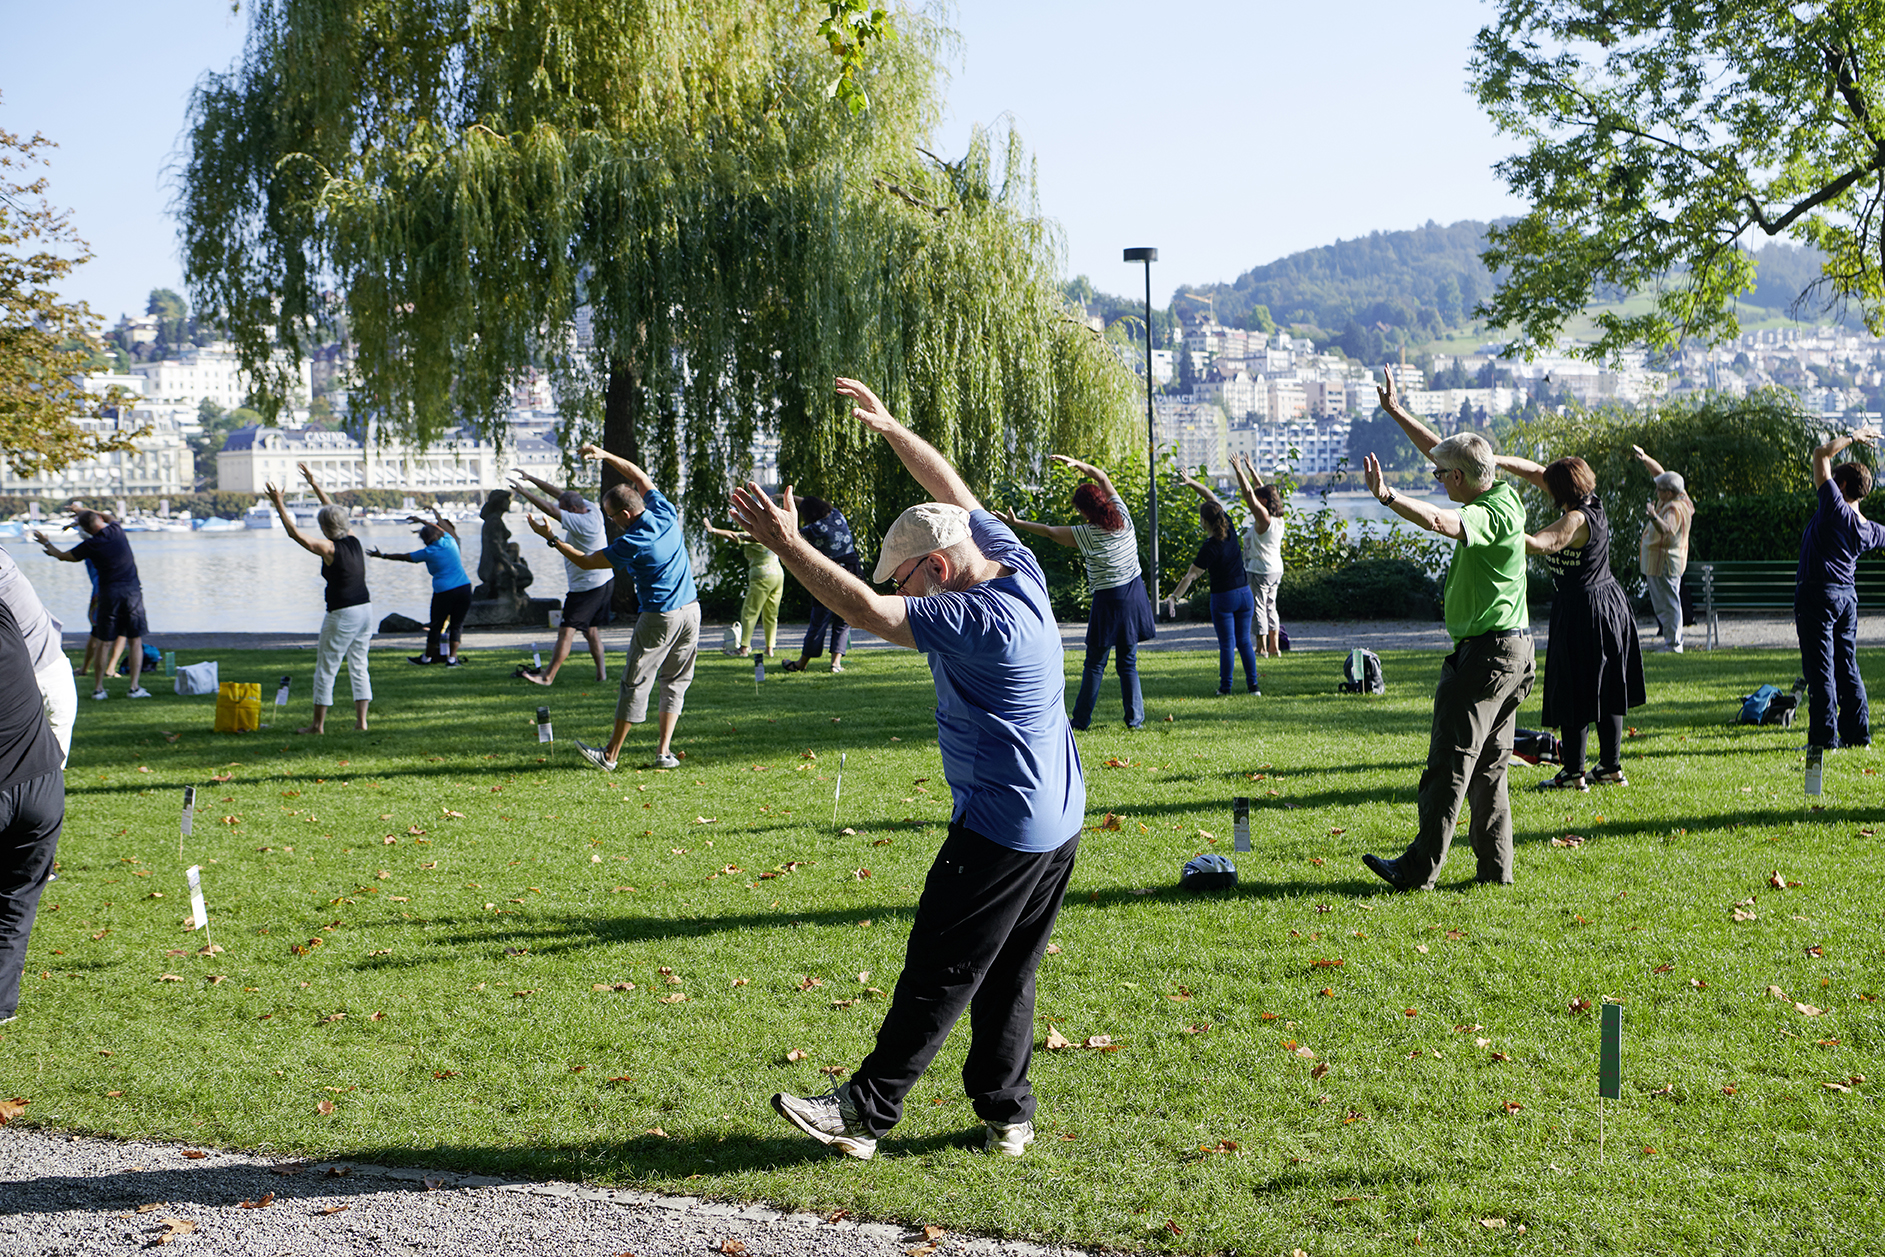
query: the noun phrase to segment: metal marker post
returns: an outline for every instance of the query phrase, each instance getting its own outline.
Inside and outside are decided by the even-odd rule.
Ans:
[[[847,753],[841,752],[840,763],[834,796],[833,825],[837,822],[839,810],[839,800],[841,796],[842,784],[842,777]]]
[[[1604,1099],[1619,1100],[1621,1096],[1621,1070],[1622,1004],[1613,1002],[1602,1003],[1599,1076],[1600,1163],[1604,1154]]]
[[[1160,590],[1158,503],[1156,479],[1156,426],[1153,393],[1154,388],[1150,264],[1158,259],[1158,250],[1152,247],[1136,247],[1124,249],[1123,260],[1127,262],[1138,261],[1144,263],[1145,285],[1146,387],[1146,410],[1148,441],[1148,497],[1151,574],[1150,588],[1156,603]]]
[[[184,791],[184,798],[180,821],[179,850],[179,860],[185,857],[183,840],[192,833],[196,791],[194,786],[185,786]]]

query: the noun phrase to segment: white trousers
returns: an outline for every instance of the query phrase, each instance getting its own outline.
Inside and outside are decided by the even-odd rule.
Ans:
[[[368,603],[328,612],[323,620],[318,643],[313,685],[313,702],[316,706],[332,707],[334,698],[334,687],[341,661],[345,658],[352,697],[355,702],[372,700],[372,693],[368,665],[368,647],[374,632],[372,604]]]
[[[78,699],[74,674],[66,657],[61,652],[55,661],[36,673],[36,679],[41,692],[48,721],[61,749],[63,769],[68,758]]]

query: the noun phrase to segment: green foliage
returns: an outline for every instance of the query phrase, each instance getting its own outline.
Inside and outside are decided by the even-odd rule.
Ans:
[[[1351,422],[1347,452],[1348,464],[1351,469],[1359,469],[1367,455],[1373,454],[1379,459],[1384,470],[1392,472],[1425,471],[1431,464],[1409,440],[1398,424],[1378,405],[1367,418],[1357,418]]]
[[[985,1156],[959,1079],[970,1026],[955,1029],[869,1166],[822,1151],[772,1114],[767,1092],[821,1092],[868,1051],[904,960],[911,915],[949,815],[923,658],[906,651],[859,651],[847,675],[752,678],[750,664],[704,655],[676,739],[685,772],[635,772],[652,739],[638,727],[618,774],[580,767],[566,739],[603,736],[615,696],[574,660],[550,698],[559,742],[538,746],[530,696],[504,680],[518,652],[476,648],[463,669],[405,668],[397,650],[375,650],[373,730],[291,738],[306,709],[308,652],[218,651],[225,680],[294,678],[293,703],[258,735],[212,734],[213,696],[89,704],[75,732],[59,878],[41,900],[19,1020],[3,1028],[9,1094],[31,1099],[20,1126],[682,1194],[947,1230],[1126,1253],[1558,1254],[1876,1252],[1879,976],[1877,788],[1863,753],[1829,757],[1821,812],[1800,806],[1801,731],[1728,725],[1739,693],[1793,675],[1787,652],[1731,651],[1645,658],[1651,697],[1624,749],[1631,787],[1542,794],[1523,788],[1551,769],[1512,770],[1517,884],[1474,887],[1472,853],[1459,843],[1436,894],[1390,895],[1358,864],[1361,851],[1396,851],[1411,831],[1439,652],[1386,652],[1383,697],[1338,696],[1339,653],[1299,653],[1266,663],[1262,698],[1217,699],[1210,653],[1142,652],[1148,727],[1080,732],[1090,819],[1038,984],[1037,1037],[1109,1035],[1120,1051],[1035,1051],[1039,1139],[1022,1162]],[[1230,797],[1255,796],[1237,890],[1190,896],[1173,886],[1186,858],[1229,846]],[[1569,1006],[1608,995],[1626,1001],[1623,1100],[1608,1104],[1600,1161],[1595,1018]],[[200,864],[217,954],[180,927],[188,865]],[[119,1187],[126,1203],[177,1194],[174,1153]],[[184,785],[198,787],[198,821],[180,859],[175,810]],[[223,1179],[223,1234],[263,1180]],[[831,819],[838,753],[847,753],[841,816]]]
[[[1509,273],[1480,312],[1511,333],[1516,351],[1552,344],[1569,318],[1594,299],[1649,290],[1657,299],[1648,313],[1601,312],[1601,338],[1579,352],[1602,358],[1639,345],[1672,347],[1689,337],[1718,342],[1739,334],[1735,302],[1755,284],[1755,264],[1745,239],[1786,236],[1821,249],[1826,294],[1835,302],[1851,302],[1875,332],[1885,327],[1885,289],[1880,270],[1885,184],[1878,116],[1885,59],[1885,24],[1876,5],[1845,2],[1802,6],[1778,0],[1707,6],[1684,0],[1501,0],[1497,19],[1479,32],[1470,69],[1477,97],[1500,128],[1529,146],[1498,166],[1513,194],[1532,207],[1524,217],[1489,231],[1486,264]]]
[[[868,45],[896,36],[886,10],[872,7],[868,0],[830,0],[827,17],[818,27],[840,67],[839,75],[827,85],[827,94],[844,104],[852,115],[860,115],[869,108],[869,96],[859,81]]]
[[[354,351],[353,413],[422,442],[467,420],[492,435],[501,425],[514,372],[529,362],[547,362],[558,379],[569,441],[590,438],[645,465],[672,496],[709,511],[747,470],[756,437],[780,437],[782,478],[806,487],[845,485],[846,512],[867,545],[918,492],[898,463],[835,402],[835,375],[866,378],[904,422],[937,445],[978,488],[1040,460],[1045,450],[1081,445],[1106,458],[1122,450],[1131,420],[1131,377],[1101,339],[1070,317],[1058,290],[1058,234],[1036,206],[1032,165],[1017,137],[976,132],[965,155],[947,164],[918,156],[940,111],[938,58],[948,35],[922,15],[900,10],[850,78],[874,103],[857,117],[826,102],[830,66],[814,0],[506,0],[482,5],[463,0],[267,0],[255,6],[243,63],[206,80],[195,97],[181,203],[188,274],[197,306],[221,311],[267,413],[290,382],[267,363],[276,336],[296,356],[343,319]],[[592,346],[573,351],[577,314],[586,314]]]
[[[1441,608],[1439,583],[1417,562],[1396,558],[1360,559],[1339,567],[1316,570],[1287,569],[1278,588],[1278,614],[1290,619],[1319,620],[1439,619]]]
[[[1697,503],[1689,561],[1793,560],[1800,554],[1800,538],[1817,507],[1817,495],[1806,490],[1786,493],[1724,497]],[[1870,519],[1885,521],[1885,489],[1876,489],[1859,504],[1860,512]]]

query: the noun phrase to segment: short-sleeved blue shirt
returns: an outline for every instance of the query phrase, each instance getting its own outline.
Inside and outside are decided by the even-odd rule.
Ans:
[[[1846,501],[1835,482],[1830,479],[1817,486],[1818,507],[1803,534],[1795,584],[1802,586],[1853,586],[1856,582],[1856,563],[1859,555],[1870,549],[1885,546],[1885,526],[1861,516],[1855,504]]]
[[[697,601],[697,593],[677,510],[657,489],[650,488],[644,495],[644,509],[632,525],[606,547],[604,552],[615,569],[628,575],[635,584],[641,611],[665,612],[675,610]]]
[[[449,533],[443,533],[434,542],[407,555],[410,560],[424,563],[431,575],[433,592],[437,593],[455,589],[470,583],[464,568],[458,541]]]
[[[936,690],[939,748],[954,801],[954,821],[1004,847],[1023,852],[1054,851],[1080,832],[1087,804],[1083,772],[1065,709],[1064,653],[1041,566],[1013,532],[988,512],[977,510],[970,517],[971,537],[984,555],[1012,571],[966,590],[909,599],[908,616],[916,647],[928,655]]]

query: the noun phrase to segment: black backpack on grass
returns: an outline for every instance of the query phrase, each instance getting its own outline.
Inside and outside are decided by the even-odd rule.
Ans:
[[[1377,695],[1385,693],[1385,680],[1380,659],[1373,651],[1362,648],[1354,648],[1348,654],[1344,663],[1344,680],[1340,685],[1341,692]]]

